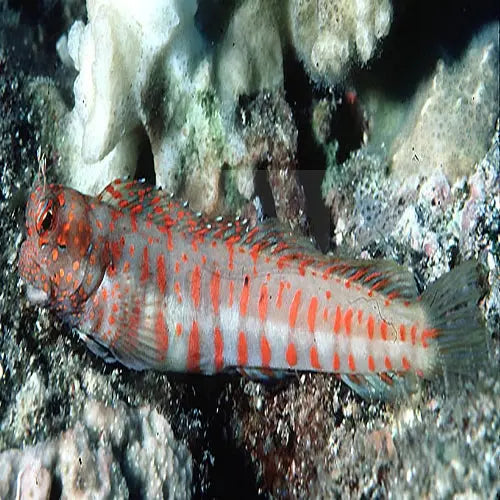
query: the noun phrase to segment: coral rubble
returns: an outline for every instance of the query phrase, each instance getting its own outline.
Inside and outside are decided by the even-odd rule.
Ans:
[[[21,450],[13,449],[0,452],[0,495],[4,498],[27,498],[49,498],[52,489],[58,491],[62,498],[127,498],[131,497],[180,499],[190,498],[191,470],[191,457],[185,446],[174,438],[171,428],[166,419],[150,408],[127,409],[124,404],[118,404],[116,408],[107,407],[100,403],[89,401],[83,411],[82,420],[58,437]]]

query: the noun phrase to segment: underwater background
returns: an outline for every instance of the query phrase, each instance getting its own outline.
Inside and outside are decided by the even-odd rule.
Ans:
[[[87,498],[497,498],[500,493],[500,277],[499,10],[495,1],[288,0],[124,0],[0,0],[0,276],[0,498]],[[419,290],[461,262],[476,257],[485,269],[485,295],[481,303],[489,340],[489,358],[483,369],[469,376],[440,378],[423,384],[418,394],[392,404],[363,401],[333,376],[305,374],[269,386],[236,376],[201,377],[131,371],[98,359],[52,313],[29,305],[17,271],[27,196],[39,175],[39,160],[43,154],[47,165],[47,178],[95,195],[115,177],[132,176],[161,186],[211,216],[245,217],[254,222],[271,216],[315,241],[321,251],[351,257],[392,259],[412,269]]]

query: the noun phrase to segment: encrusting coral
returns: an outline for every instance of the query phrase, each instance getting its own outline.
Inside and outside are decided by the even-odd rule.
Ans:
[[[410,174],[429,174],[437,169],[442,169],[451,182],[470,173],[474,165],[486,154],[498,115],[499,85],[499,60],[498,21],[485,27],[473,40],[461,58],[449,65],[440,60],[433,75],[423,84],[414,97],[411,111],[404,127],[392,147],[391,169],[397,177],[403,178]]]

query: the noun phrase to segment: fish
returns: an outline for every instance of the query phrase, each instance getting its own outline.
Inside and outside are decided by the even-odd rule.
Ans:
[[[466,261],[435,281],[419,295],[411,271],[389,260],[345,259],[322,254],[310,241],[270,219],[252,225],[245,219],[211,219],[158,188],[137,180],[115,179],[95,198],[58,184],[37,185],[29,195],[26,210],[26,238],[21,247],[18,267],[29,302],[49,308],[72,328],[94,353],[108,362],[118,362],[131,369],[213,374],[236,371],[260,380],[303,371],[334,373],[365,399],[386,399],[408,392],[415,379],[429,379],[444,373],[472,373],[487,357],[486,334],[478,305],[481,298],[480,265],[474,260]]]

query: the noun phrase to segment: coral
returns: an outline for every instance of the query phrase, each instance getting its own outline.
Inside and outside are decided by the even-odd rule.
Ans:
[[[499,62],[498,22],[486,27],[477,35],[461,58],[451,64],[446,64],[442,61],[438,62],[435,72],[420,88],[414,98],[413,108],[406,124],[392,147],[392,158],[391,167],[394,174],[402,178],[415,173],[426,175],[440,167],[451,181],[470,173],[474,165],[485,155],[498,115],[499,83],[498,76]]]
[[[162,116],[164,123],[174,119],[176,96],[189,71],[191,51],[187,55],[182,47],[190,48],[200,43],[192,24],[195,8],[194,2],[183,2],[182,6],[175,2],[149,2],[145,4],[134,2],[103,2],[99,0],[88,0],[87,5],[89,22],[86,26],[80,21],[74,23],[68,36],[67,46],[69,55],[79,73],[74,85],[75,106],[68,115],[61,133],[66,137],[66,142],[59,145],[64,158],[67,180],[85,191],[97,191],[114,177],[134,173],[140,144],[144,139],[143,128],[148,132],[152,150],[159,149],[156,118],[158,101],[151,100],[166,86],[170,89],[169,98],[170,115]],[[165,64],[169,64],[169,78],[166,83],[164,73]],[[154,88],[152,82],[161,82],[160,88]],[[190,45],[185,41],[192,37]]]
[[[221,26],[222,35],[213,50],[205,43],[195,24],[196,2],[149,2],[142,4],[130,2],[87,0],[88,22],[75,21],[67,38],[61,38],[57,45],[61,60],[72,63],[78,72],[74,85],[75,105],[71,112],[61,114],[61,105],[56,94],[40,83],[38,94],[46,97],[59,120],[54,123],[48,119],[44,137],[54,144],[61,158],[61,180],[85,192],[96,193],[114,177],[134,174],[140,150],[151,147],[157,183],[171,191],[182,191],[194,208],[211,213],[219,210],[223,194],[220,188],[222,166],[242,171],[237,185],[244,189],[239,193],[248,200],[253,193],[251,178],[260,156],[259,145],[252,150],[245,127],[237,129],[233,126],[238,103],[242,96],[254,97],[260,94],[282,92],[284,79],[282,47],[289,44],[289,33],[303,58],[313,58],[307,66],[313,76],[319,75],[332,82],[342,78],[349,64],[357,57],[364,63],[372,56],[377,40],[386,34],[391,18],[391,7],[388,0],[357,2],[355,8],[348,2],[306,3],[291,1],[287,12],[278,2],[246,1],[236,4],[225,26]],[[293,163],[295,151],[290,150],[285,164]],[[335,10],[335,23],[325,22]],[[276,119],[286,110],[277,109]]]
[[[61,180],[83,191],[95,193],[116,176],[134,175],[139,151],[150,146],[153,157],[156,183],[189,199],[193,207],[210,213],[220,210],[222,166],[226,165],[238,171],[243,198],[249,199],[253,193],[253,171],[259,154],[247,148],[244,128],[236,130],[233,124],[235,108],[241,95],[257,94],[266,90],[279,91],[283,85],[283,72],[278,10],[269,2],[243,2],[236,8],[220,42],[214,50],[205,45],[195,25],[196,2],[149,2],[144,5],[131,2],[125,9],[120,1],[88,0],[88,23],[74,22],[67,38],[58,41],[58,50],[62,61],[72,60],[78,73],[74,84],[75,106],[66,116],[61,112],[56,94],[39,85],[39,94],[46,96],[62,122],[54,134],[52,122],[48,123],[49,132],[44,134],[48,141],[54,141],[61,156]]]
[[[290,0],[289,7],[290,25],[293,45],[308,72],[314,79],[333,84],[343,80],[353,62],[367,63],[374,53],[379,40],[387,35],[392,21],[392,6],[390,0],[362,0],[354,2],[347,0]]]
[[[283,61],[280,32],[280,8],[276,7],[274,1],[264,0],[248,0],[240,5],[234,12],[222,41],[218,46],[216,52],[216,62],[217,86],[222,102],[233,107],[240,95],[254,95],[262,91],[270,91],[278,89],[283,86]]]
[[[167,421],[154,410],[144,407],[137,410],[129,409],[122,403],[113,408],[91,401],[85,407],[82,420],[58,437],[21,450],[12,449],[0,453],[0,494],[1,498],[14,497],[48,498],[55,481],[60,484],[62,498],[126,498],[130,497],[183,499],[190,497],[191,472],[191,458],[184,445],[177,442]]]

